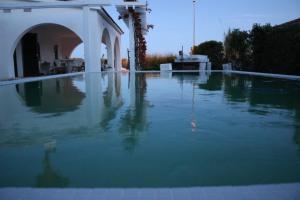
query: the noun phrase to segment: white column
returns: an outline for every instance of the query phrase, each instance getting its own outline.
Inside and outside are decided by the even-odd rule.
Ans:
[[[118,36],[117,38],[114,42],[113,46],[114,46],[113,50],[114,54],[114,69],[115,71],[119,71],[121,70],[121,66],[120,51],[120,47],[119,42],[120,40]]]
[[[4,80],[11,79],[15,78],[14,67],[13,56],[10,51],[11,49],[13,47],[7,44],[1,44],[0,47],[0,80]]]
[[[129,14],[129,49],[130,65],[130,72],[135,72],[136,70],[135,53],[135,35],[134,20],[132,14]]]
[[[85,68],[86,72],[101,72],[100,60],[101,56],[101,52],[100,29],[100,25],[97,20],[98,16],[97,12],[95,11],[91,11],[90,7],[86,5],[83,9],[83,15],[84,15],[83,19],[84,39],[83,37],[84,43],[84,48]]]
[[[115,54],[116,58],[115,58],[116,60],[116,66],[115,70],[117,71],[121,71],[122,64],[121,55],[121,38],[122,37],[118,38],[118,42],[116,52],[116,56]]]
[[[20,41],[19,44],[17,46],[16,51],[17,67],[17,73],[19,78],[24,76],[23,67],[23,58],[22,45]]]
[[[111,39],[109,39],[109,41],[110,45],[107,45],[108,51],[107,57],[108,61],[108,64],[111,68],[113,71],[114,65],[114,61],[113,63],[114,57],[113,44],[111,43]]]

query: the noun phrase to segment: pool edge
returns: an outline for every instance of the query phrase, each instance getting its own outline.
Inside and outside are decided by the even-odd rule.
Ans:
[[[10,80],[0,80],[0,86],[3,86],[17,84],[29,82],[39,81],[53,79],[60,78],[71,77],[88,74],[97,73],[101,73],[103,72],[79,72],[77,73],[71,73],[67,74],[55,75],[36,77],[31,77],[18,79]],[[213,70],[209,71],[204,71],[204,72],[221,72],[225,74],[235,74],[250,75],[266,77],[274,78],[278,78],[292,80],[299,80],[300,82],[300,76],[293,75],[275,74],[264,73],[256,72],[238,71],[234,71]],[[183,70],[179,71],[177,70],[173,70],[171,71],[163,71],[166,73],[201,73],[203,71],[193,70]],[[161,73],[161,71],[137,71],[134,73]],[[130,73],[131,72],[113,71],[107,71],[103,73]]]
[[[110,189],[106,188],[90,188],[82,189],[78,188],[62,189],[47,189],[43,188],[39,189],[33,188],[0,188],[0,198],[4,200],[8,199],[12,200],[17,199],[42,199],[46,200],[50,199],[54,200],[59,199],[104,199],[102,200],[111,199],[143,199],[152,200],[156,199],[158,200],[162,199],[167,200],[181,199],[186,200],[199,199],[203,200],[214,199],[232,200],[239,199],[254,199],[258,200],[262,199],[267,200],[267,199],[274,200],[293,200],[300,197],[300,183],[287,183],[285,184],[255,185],[249,186],[228,186],[206,187],[170,188],[134,188],[130,189],[114,188]]]

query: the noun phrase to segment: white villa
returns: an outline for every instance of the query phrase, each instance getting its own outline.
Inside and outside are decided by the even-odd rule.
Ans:
[[[4,80],[18,78],[42,75],[47,75],[53,73],[65,73],[78,71],[93,72],[99,72],[109,66],[110,69],[116,71],[121,70],[121,59],[120,52],[121,38],[123,31],[107,12],[103,7],[106,6],[115,6],[121,17],[128,26],[130,38],[129,45],[129,56],[130,70],[134,72],[138,63],[139,41],[138,32],[143,36],[148,31],[146,21],[147,4],[132,0],[61,0],[0,0],[0,80]],[[71,59],[70,56],[74,49],[83,42],[84,50],[84,61]],[[101,59],[104,52],[101,52],[101,44],[105,44],[107,59],[105,66]]]

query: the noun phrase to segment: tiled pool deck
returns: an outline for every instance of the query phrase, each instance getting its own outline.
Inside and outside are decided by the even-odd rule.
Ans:
[[[188,188],[164,189],[42,189],[20,188],[4,188],[0,189],[0,199],[3,200],[300,200],[300,183],[296,183],[294,184],[261,185],[253,186],[225,187],[210,187]]]

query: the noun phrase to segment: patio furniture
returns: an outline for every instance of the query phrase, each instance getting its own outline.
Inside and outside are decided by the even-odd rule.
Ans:
[[[82,71],[83,61],[80,59],[74,59],[72,65],[72,72],[78,72]]]
[[[44,75],[49,75],[50,73],[50,63],[48,62],[42,62],[40,65],[40,73]]]

